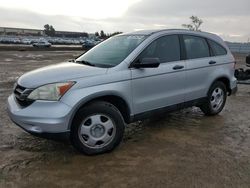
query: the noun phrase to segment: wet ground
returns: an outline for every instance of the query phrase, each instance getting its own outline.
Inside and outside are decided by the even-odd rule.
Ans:
[[[33,69],[79,56],[80,51],[28,52],[0,51],[0,57],[0,183],[0,187],[109,187],[219,187],[250,187],[250,118],[249,111],[250,101],[250,87],[246,85],[239,85],[239,92],[234,96],[229,97],[225,108],[221,114],[215,117],[205,117],[198,108],[190,108],[158,118],[148,120],[128,125],[126,131],[124,140],[120,146],[110,153],[91,157],[82,155],[76,151],[68,143],[60,143],[31,136],[13,124],[9,119],[6,112],[6,100],[11,91],[16,78],[25,72]],[[243,66],[243,56],[237,55],[238,66]]]

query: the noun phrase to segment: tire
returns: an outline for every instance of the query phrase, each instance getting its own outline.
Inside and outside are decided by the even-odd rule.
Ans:
[[[89,155],[93,155],[108,152],[114,149],[122,141],[124,130],[124,121],[122,115],[116,107],[110,103],[102,101],[97,101],[86,106],[80,109],[77,113],[74,119],[71,129],[71,133],[70,135],[72,144],[76,149],[82,153]]]
[[[205,102],[200,107],[200,108],[205,115],[209,116],[213,116],[219,114],[223,109],[225,105],[227,97],[227,91],[226,87],[224,83],[220,81],[217,81],[213,83],[208,92],[207,98]]]

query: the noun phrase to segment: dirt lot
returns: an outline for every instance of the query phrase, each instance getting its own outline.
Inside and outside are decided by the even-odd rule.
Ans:
[[[12,123],[9,119],[6,112],[6,98],[12,91],[13,84],[16,78],[25,72],[33,69],[75,57],[79,55],[80,51],[26,52],[11,51],[5,52],[1,50],[0,55],[0,171],[0,187],[119,187],[219,187],[250,187],[250,118],[249,114],[250,98],[250,87],[246,85],[239,85],[239,91],[235,96],[229,97],[225,109],[218,117],[205,117],[198,108],[192,108],[169,114],[164,117],[152,119],[132,124],[127,126],[125,137],[121,145],[111,153],[91,157],[82,155],[77,152],[67,143],[60,143],[31,136]],[[239,66],[243,66],[243,56],[237,55],[237,61],[240,62]]]

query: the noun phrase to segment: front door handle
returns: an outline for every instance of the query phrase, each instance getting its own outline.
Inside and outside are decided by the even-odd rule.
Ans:
[[[173,67],[173,70],[177,70],[182,69],[185,67],[181,65],[177,65]]]
[[[210,61],[209,64],[211,65],[216,64],[216,61]]]

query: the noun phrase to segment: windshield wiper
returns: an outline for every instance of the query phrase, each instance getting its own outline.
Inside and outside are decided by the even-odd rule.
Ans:
[[[78,61],[80,60],[76,61],[76,63],[80,63],[85,65],[94,66],[96,65],[94,64],[93,64],[87,61],[81,60],[82,61]]]

